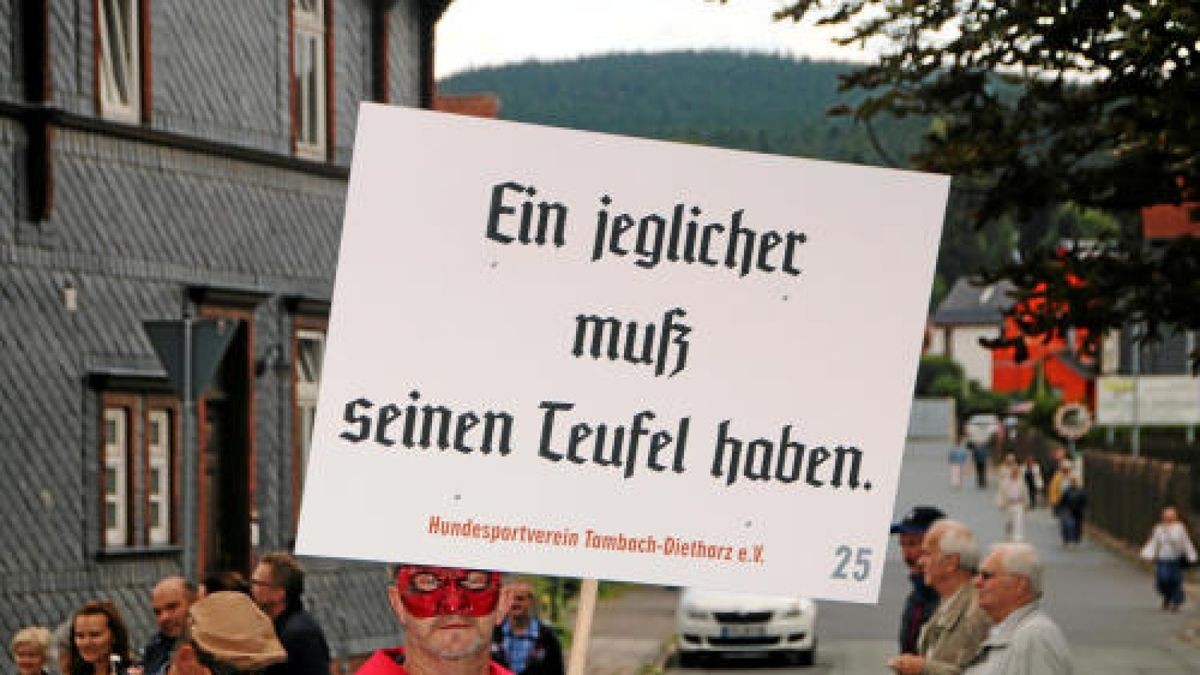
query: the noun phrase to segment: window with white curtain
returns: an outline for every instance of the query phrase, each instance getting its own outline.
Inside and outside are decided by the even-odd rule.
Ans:
[[[98,70],[100,113],[102,117],[132,122],[139,121],[141,76],[140,47],[139,0],[98,0],[98,21],[99,53]]]
[[[293,0],[293,68],[294,110],[296,134],[296,152],[299,156],[320,160],[326,157],[326,88],[327,84],[326,51],[326,30],[324,0]]]
[[[299,470],[301,488],[306,470],[311,446],[312,429],[315,418],[325,337],[324,333],[316,330],[304,329],[296,332],[296,412],[299,421],[300,445],[300,463]]]
[[[147,509],[146,518],[148,543],[152,545],[165,545],[171,542],[171,515],[172,437],[171,412],[166,409],[158,408],[149,410],[147,421],[147,460],[146,499]]]
[[[107,547],[120,547],[129,545],[129,497],[128,490],[130,463],[130,432],[131,410],[123,407],[109,407],[104,410],[104,449],[102,482],[104,517],[104,542]]]
[[[123,392],[103,392],[101,398],[101,448],[99,489],[101,505],[102,548],[111,550],[167,546],[176,542],[173,527],[174,492],[177,477],[178,405],[175,398],[153,393]]]

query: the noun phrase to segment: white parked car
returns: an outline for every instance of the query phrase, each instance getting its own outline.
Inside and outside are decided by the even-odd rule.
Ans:
[[[682,595],[676,613],[678,651],[681,665],[693,665],[705,654],[782,654],[793,658],[802,665],[812,665],[817,647],[816,625],[817,605],[811,599],[755,595],[687,588]]]

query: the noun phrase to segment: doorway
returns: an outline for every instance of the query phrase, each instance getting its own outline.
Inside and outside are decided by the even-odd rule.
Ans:
[[[233,570],[246,573],[250,565],[251,545],[250,529],[251,431],[249,344],[249,331],[247,322],[239,321],[234,337],[222,359],[204,398],[203,415],[206,428],[204,449],[201,455],[201,475],[204,510],[201,543],[203,572]]]

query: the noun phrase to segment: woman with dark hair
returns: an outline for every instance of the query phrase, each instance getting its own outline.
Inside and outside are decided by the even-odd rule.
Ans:
[[[244,575],[236,571],[227,570],[218,572],[213,572],[206,576],[201,583],[198,599],[217,592],[226,591],[235,591],[250,595],[251,591],[251,585]]]
[[[71,622],[72,631],[70,669],[70,675],[126,675],[133,663],[128,629],[115,605],[109,600],[93,600],[86,603],[73,614]]]

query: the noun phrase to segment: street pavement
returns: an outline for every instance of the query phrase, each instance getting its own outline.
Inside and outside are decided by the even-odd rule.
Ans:
[[[1200,617],[1195,602],[1189,602],[1180,613],[1163,612],[1153,588],[1152,574],[1145,566],[1086,537],[1081,546],[1065,548],[1059,544],[1056,521],[1043,507],[1026,514],[1026,539],[1037,547],[1046,565],[1044,609],[1057,621],[1070,642],[1077,675],[1132,675],[1200,674],[1200,648],[1192,635]],[[767,667],[772,672],[849,675],[889,673],[883,662],[896,651],[896,630],[909,581],[894,539],[889,546],[879,605],[821,602],[818,623],[819,646],[815,666],[803,669],[762,659],[721,660],[697,669],[678,669],[670,655],[676,590],[634,585],[619,596],[599,602],[586,671],[593,675],[627,675],[650,672],[660,667],[678,675]],[[986,545],[1003,539],[1003,517],[993,504],[994,477],[986,490],[978,490],[969,472],[960,490],[949,488],[945,444],[912,444],[907,448],[894,513],[898,517],[914,504],[934,504],[971,527]]]

